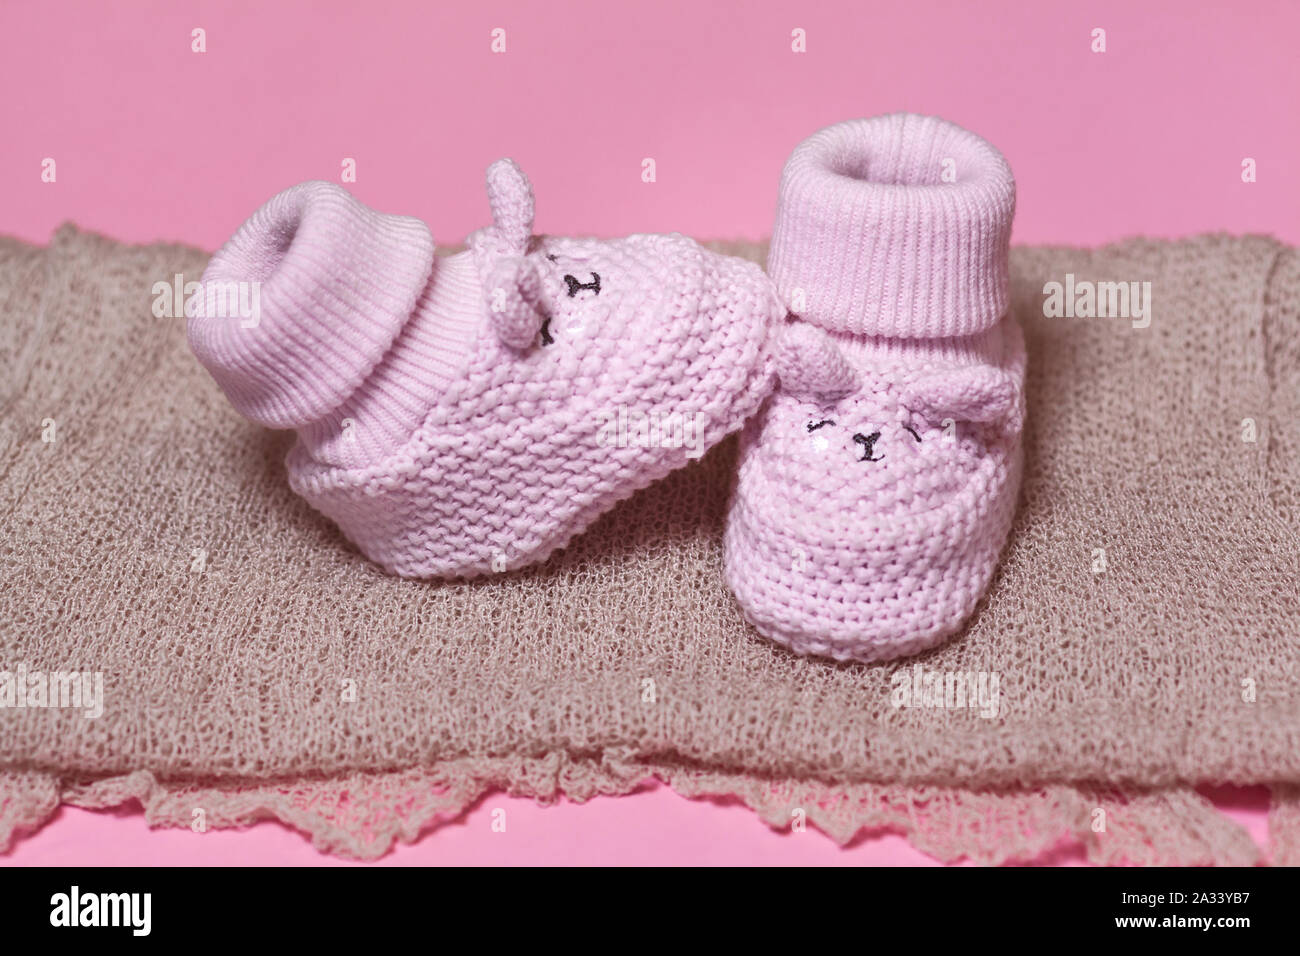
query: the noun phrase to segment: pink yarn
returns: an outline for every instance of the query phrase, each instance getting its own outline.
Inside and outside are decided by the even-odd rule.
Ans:
[[[823,328],[860,334],[905,337],[947,337],[981,332],[1000,320],[1008,308],[1008,248],[1015,201],[1014,181],[1008,164],[996,149],[972,132],[937,118],[900,113],[837,124],[818,132],[796,147],[784,168],[767,269],[785,300],[800,317]]]
[[[1021,330],[1008,314],[1008,243],[1014,208],[1014,183],[1004,158],[977,136],[939,119],[900,114],[833,125],[796,148],[784,172],[769,269],[795,314],[775,351],[781,387],[742,434],[738,474],[725,539],[726,575],[740,606],[759,632],[799,653],[865,661],[889,659],[929,648],[960,628],[987,587],[1010,526],[1020,482],[1025,354]]]
[[[527,179],[512,161],[502,159],[487,171],[493,225],[472,236],[466,253],[436,258],[427,226],[417,220],[373,212],[330,183],[304,183],[273,198],[214,256],[203,278],[204,287],[259,282],[261,314],[250,324],[204,309],[188,321],[191,347],[238,410],[256,422],[299,432],[287,461],[291,487],[336,523],[365,554],[391,572],[412,577],[466,577],[540,562],[616,503],[712,446],[754,413],[775,382],[769,335],[785,311],[762,269],[744,260],[710,253],[682,235],[637,235],[610,241],[532,236],[533,194]]]

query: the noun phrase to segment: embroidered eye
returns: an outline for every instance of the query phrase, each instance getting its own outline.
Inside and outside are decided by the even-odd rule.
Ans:
[[[601,280],[598,273],[592,272],[592,278],[590,282],[582,283],[574,276],[566,274],[564,277],[568,291],[568,297],[573,297],[581,290],[590,290],[598,295],[601,290]]]
[[[821,420],[816,422],[809,422],[806,427],[809,433],[813,432],[825,426],[834,426],[836,423],[832,420]]]
[[[558,262],[558,256],[554,254],[547,254],[546,257],[549,261],[554,262]]]
[[[922,441],[921,437],[914,429],[909,426],[903,426],[914,438],[918,443]]]
[[[867,436],[857,432],[853,436],[853,440],[857,443],[863,446],[863,457],[858,461],[878,461],[883,459],[884,455],[872,457],[874,443],[879,440],[882,432],[876,431]]]
[[[546,346],[554,344],[554,339],[550,332],[549,326],[552,318],[549,315],[545,317],[540,329],[541,341],[542,346]]]

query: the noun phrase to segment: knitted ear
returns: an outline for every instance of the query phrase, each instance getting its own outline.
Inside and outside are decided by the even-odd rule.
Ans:
[[[532,232],[534,217],[534,198],[531,185],[520,167],[512,159],[504,158],[490,164],[486,176],[488,197],[494,224],[493,229],[505,250],[522,255],[526,251]]]
[[[987,366],[973,366],[932,373],[906,387],[902,399],[906,407],[935,423],[949,419],[989,424],[1003,423],[1014,427],[1019,417],[1019,391],[1015,379],[1000,369]]]
[[[534,264],[522,257],[504,257],[495,261],[489,271],[484,289],[490,321],[499,339],[508,346],[523,350],[533,345],[546,317],[543,308],[543,288],[541,278]]]
[[[859,388],[859,377],[831,339],[815,327],[800,323],[785,327],[774,350],[775,366],[783,389],[793,395],[815,399],[835,400]]]

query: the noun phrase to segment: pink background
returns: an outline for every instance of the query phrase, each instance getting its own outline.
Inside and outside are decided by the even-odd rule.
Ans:
[[[1256,231],[1300,242],[1300,127],[1295,43],[1300,34],[1300,4],[1266,0],[1237,5],[1188,2],[835,2],[469,3],[71,3],[7,1],[0,9],[0,232],[43,243],[65,219],[128,241],[173,239],[214,249],[262,200],[308,177],[338,180],[344,157],[357,160],[356,196],[381,209],[421,216],[441,242],[455,242],[485,221],[482,169],[500,154],[516,157],[535,182],[539,231],[602,234],[678,230],[700,237],[759,238],[768,232],[781,163],[798,140],[831,121],[895,110],[937,113],[971,128],[1001,147],[1015,169],[1020,190],[1015,242],[1091,245],[1134,234],[1177,236],[1209,230]],[[681,800],[661,788],[631,797],[540,809],[525,801],[490,798],[465,819],[388,858],[390,862],[924,862],[898,838],[868,839],[843,852],[818,835],[775,835],[740,807]],[[302,839],[271,823],[240,833],[147,832],[139,816],[64,810],[55,823],[1,862],[309,862],[320,859]],[[1255,791],[1216,791],[1216,798],[1260,833],[1262,797]],[[486,821],[492,806],[509,807],[508,835],[492,834]],[[807,54],[792,53],[790,35],[797,26],[807,32]],[[207,53],[189,51],[193,27],[207,30]],[[506,29],[507,53],[490,53],[492,28]],[[1089,50],[1094,27],[1107,30],[1107,53]],[[1257,160],[1258,182],[1240,181],[1244,157]],[[57,183],[41,183],[41,161],[57,161]],[[641,182],[641,161],[656,159],[657,182]]]

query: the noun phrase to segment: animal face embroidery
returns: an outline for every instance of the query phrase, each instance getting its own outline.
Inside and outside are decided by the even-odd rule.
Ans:
[[[878,461],[883,460],[884,455],[876,456],[872,455],[875,443],[881,438],[882,434],[879,430],[867,435],[860,433],[855,433],[852,437],[854,442],[862,445],[862,457],[858,460],[863,461]]]
[[[589,280],[584,282],[573,274],[565,273],[563,279],[566,289],[566,296],[571,299],[579,296],[580,293],[588,292],[597,297],[601,291],[601,277],[599,273],[591,271]],[[551,323],[553,316],[547,312],[540,328],[541,346],[551,346],[556,340],[551,331]],[[549,262],[558,264],[560,260],[559,256],[553,253],[548,253],[545,257]]]
[[[863,431],[853,432],[851,439],[860,456],[855,460],[862,462],[881,462],[886,456],[876,448],[884,434],[881,430],[874,430],[869,432]],[[836,423],[833,419],[815,418],[807,422],[806,429],[809,434],[836,427]],[[900,426],[900,430],[909,436],[909,442],[922,443],[922,436],[910,426]],[[830,441],[822,434],[814,440],[819,452],[829,447]]]
[[[544,348],[557,343],[557,333],[580,332],[586,325],[606,319],[612,308],[593,302],[605,291],[602,274],[589,266],[615,260],[618,243],[587,240],[541,244],[533,234],[533,198],[530,184],[513,160],[501,160],[489,167],[487,181],[493,224],[471,236],[469,242],[483,275],[490,323],[502,345],[523,352],[539,344]]]
[[[576,296],[579,291],[588,290],[598,295],[601,290],[600,277],[599,273],[591,272],[592,279],[586,283],[580,282],[575,276],[568,274],[564,275],[564,280],[566,284],[568,297],[572,298]]]

